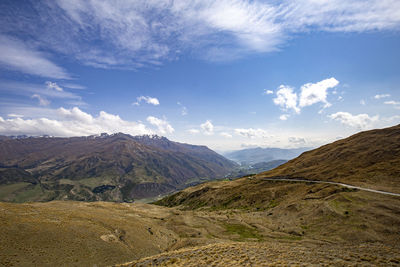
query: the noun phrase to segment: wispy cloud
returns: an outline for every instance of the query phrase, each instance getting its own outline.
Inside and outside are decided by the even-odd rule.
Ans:
[[[188,110],[187,110],[186,106],[183,105],[179,102],[176,103],[181,107],[181,114],[182,116],[186,116],[188,114]]]
[[[252,53],[264,53],[279,50],[283,44],[299,33],[314,31],[357,32],[399,29],[400,17],[398,13],[400,2],[396,0],[356,0],[350,1],[342,0],[320,1],[310,0],[274,1],[223,0],[219,1],[207,0],[148,1],[144,0],[132,1],[90,1],[78,0],[74,1],[61,0],[57,1],[41,2],[33,4],[38,18],[22,9],[12,12],[1,12],[0,26],[11,34],[26,32],[43,47],[72,56],[84,64],[105,68],[136,68],[148,65],[160,65],[166,60],[173,60],[186,51],[209,60],[228,60]],[[36,71],[28,66],[15,63],[8,59],[8,66],[28,69],[36,75],[43,75],[49,71]],[[65,72],[58,68],[53,68],[52,76],[45,77],[65,78]]]
[[[41,105],[47,105],[50,103],[50,99],[57,99],[71,102],[72,100],[76,103],[87,104],[82,101],[82,97],[77,94],[73,93],[67,91],[62,89],[57,83],[48,81],[44,84],[25,83],[21,82],[0,81],[0,92],[5,92],[17,96],[21,96],[38,99]]]
[[[384,104],[389,105],[400,105],[400,101],[385,101]]]
[[[249,129],[242,128],[238,128],[234,130],[236,132],[234,133],[243,137],[252,138],[267,138],[271,137],[271,134],[270,134],[266,131],[262,129],[258,129],[248,128]]]
[[[35,94],[31,96],[33,98],[38,100],[39,101],[39,105],[44,106],[48,106],[50,104],[50,100],[49,102],[45,97],[43,97],[37,94]]]
[[[200,131],[197,129],[190,129],[186,131],[189,133],[192,134],[198,134]]]
[[[226,132],[222,132],[221,131],[220,136],[227,138],[231,138],[234,137],[230,134]]]
[[[378,99],[387,98],[391,96],[390,94],[378,94],[373,97],[376,99]]]
[[[53,89],[59,92],[61,92],[64,90],[55,82],[48,81],[44,84],[46,84],[47,89],[51,90]]]
[[[70,79],[70,75],[62,68],[57,65],[51,61],[42,53],[33,47],[30,47],[23,42],[14,38],[9,37],[4,35],[0,35],[0,65],[1,67],[33,75],[44,77],[48,77],[56,79]]]
[[[24,119],[19,117],[8,119],[0,118],[0,134],[7,135],[16,135],[23,134],[36,136],[48,134],[54,136],[83,136],[97,134],[104,132],[111,133],[123,132],[133,135],[151,134],[154,133],[143,124],[138,122],[128,121],[122,119],[117,115],[110,114],[106,112],[102,111],[96,116],[93,116],[83,111],[76,107],[70,109],[60,108],[52,111],[54,118],[49,119],[45,117],[32,119]]]
[[[137,101],[132,104],[138,106],[139,106],[142,101],[143,101],[148,104],[154,105],[156,106],[160,104],[159,100],[156,98],[148,96],[139,96],[141,97],[137,97]]]

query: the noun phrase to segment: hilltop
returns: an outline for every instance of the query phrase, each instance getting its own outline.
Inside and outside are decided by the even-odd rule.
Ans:
[[[358,133],[347,138],[323,146],[317,149],[305,152],[298,157],[272,170],[257,175],[258,178],[279,176],[294,177],[300,177],[312,180],[335,181],[352,184],[400,193],[400,124],[389,128],[372,130]]]
[[[40,137],[1,137],[0,142],[0,199],[4,201],[46,201],[56,199],[61,199],[93,201],[97,200],[116,201],[130,201],[143,198],[152,197],[177,190],[202,181],[223,177],[237,165],[204,146],[198,146],[174,142],[159,136],[132,136],[121,133],[110,135],[104,134],[97,136],[59,138],[46,136]]]

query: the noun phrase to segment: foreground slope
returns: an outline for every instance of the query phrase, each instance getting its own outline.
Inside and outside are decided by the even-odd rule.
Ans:
[[[242,266],[248,264],[266,266],[273,264],[284,265],[306,263],[318,265],[335,263],[340,266],[349,265],[383,265],[388,266],[400,263],[399,230],[400,199],[393,199],[388,196],[372,196],[365,192],[340,192],[332,195],[331,188],[322,188],[318,194],[321,199],[311,199],[298,203],[294,197],[284,203],[264,210],[234,209],[206,209],[184,210],[177,208],[169,208],[146,204],[126,203],[55,201],[43,203],[0,203],[0,266],[107,266],[129,262],[128,266],[146,266],[150,264],[188,266],[209,266],[215,264],[234,266]]]
[[[196,146],[174,142],[163,137],[153,136],[132,136],[120,133],[120,134],[83,137],[61,138],[42,137],[20,138],[3,138],[0,142],[0,199],[7,201],[42,201],[55,199],[127,201],[140,198],[149,197],[183,188],[202,179],[210,179],[224,176],[236,165],[205,146]]]

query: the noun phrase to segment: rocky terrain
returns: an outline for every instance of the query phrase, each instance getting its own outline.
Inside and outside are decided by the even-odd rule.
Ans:
[[[206,147],[179,143],[171,141],[164,137],[154,136],[132,136],[120,133],[119,134],[83,137],[60,138],[46,137],[23,137],[17,138],[3,137],[0,141],[0,200],[20,202],[29,201],[47,201],[55,199],[93,201],[99,200],[112,201],[128,201],[155,196],[178,190],[199,182],[223,177],[237,165]]]

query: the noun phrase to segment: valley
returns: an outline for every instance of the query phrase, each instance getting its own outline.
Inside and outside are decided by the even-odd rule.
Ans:
[[[28,266],[31,262],[38,266],[66,265],[71,266],[197,266],[217,265],[248,266],[301,265],[327,265],[346,266],[350,265],[393,266],[400,264],[400,200],[398,179],[399,165],[393,163],[398,162],[400,126],[363,132],[307,152],[271,170],[234,179],[222,179],[204,182],[164,196],[147,198],[147,202],[154,201],[150,204],[134,203],[60,201],[21,203],[0,203],[0,252],[0,264],[7,266]],[[32,177],[20,175],[22,180],[5,185],[17,191],[20,183]],[[324,160],[336,159],[335,165],[326,164]],[[104,185],[95,190],[115,190]],[[189,179],[185,183],[195,182]]]

